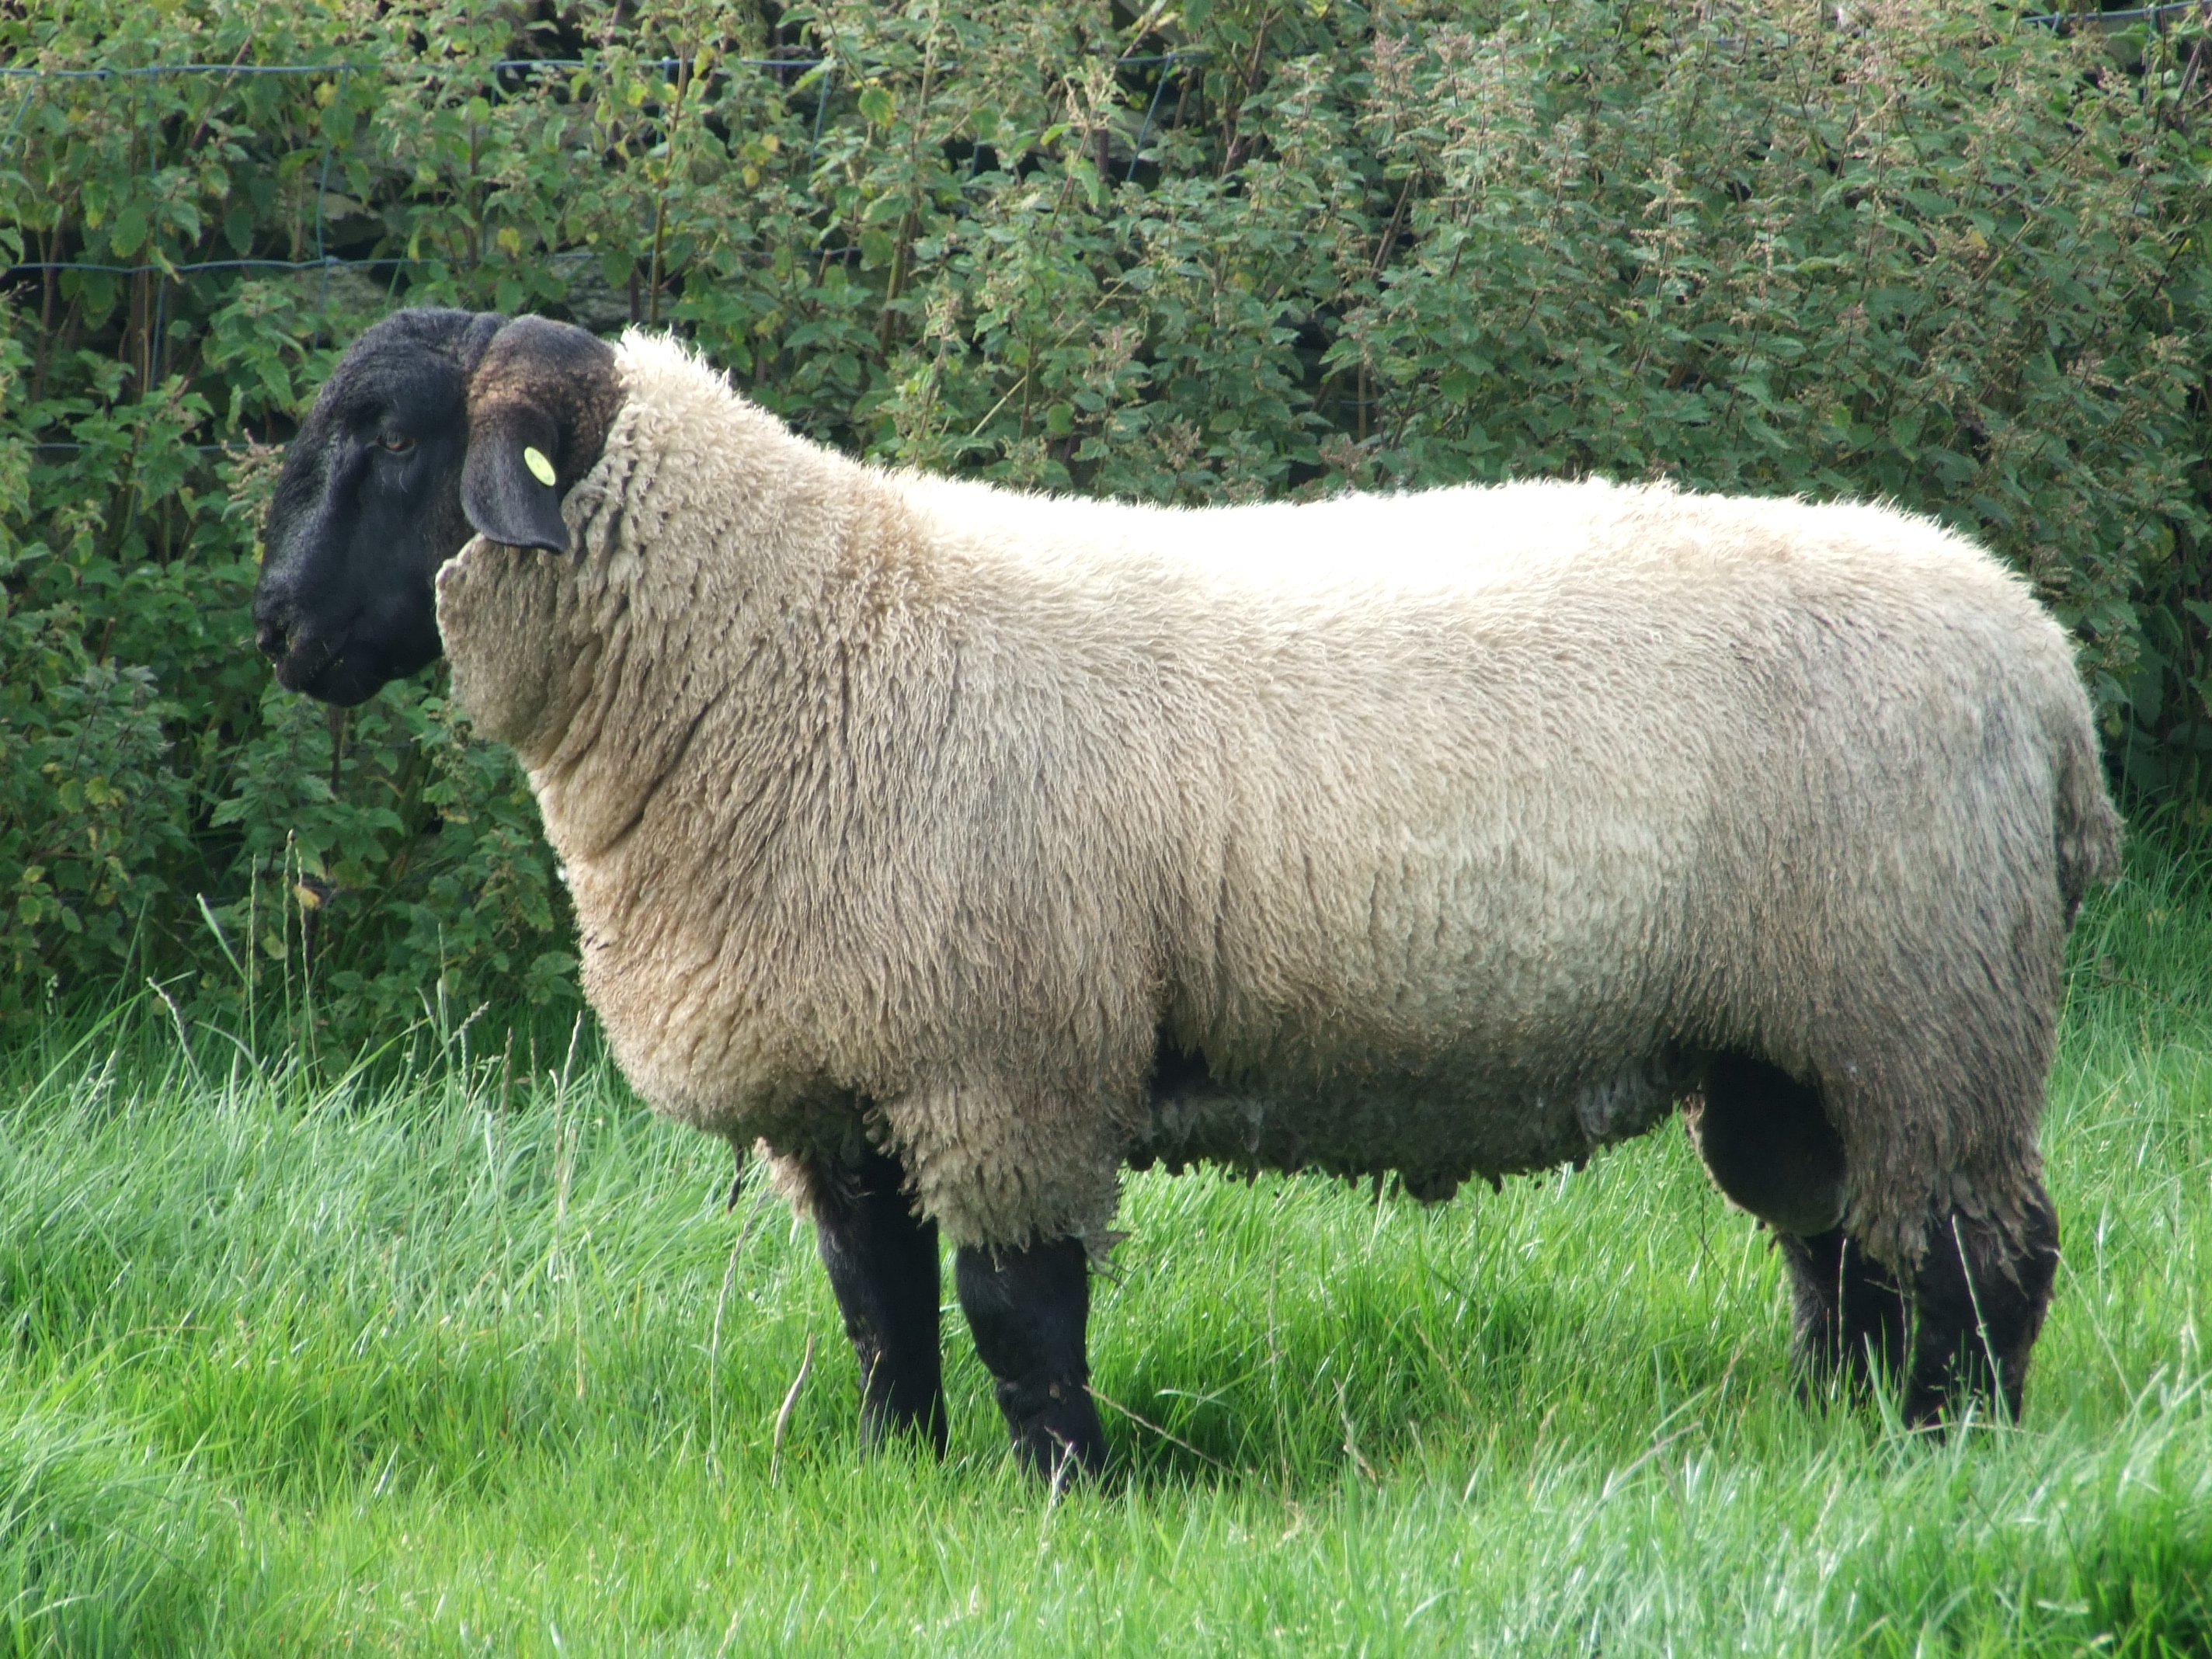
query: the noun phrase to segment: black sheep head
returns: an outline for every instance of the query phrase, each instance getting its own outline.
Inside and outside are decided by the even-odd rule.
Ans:
[[[253,603],[256,640],[284,686],[344,707],[362,702],[389,680],[417,672],[441,654],[434,589],[436,571],[477,532],[507,544],[566,550],[568,538],[559,509],[568,489],[597,462],[620,397],[612,349],[582,330],[543,319],[427,309],[397,312],[363,333],[334,370],[288,452],[265,526],[266,556]]]

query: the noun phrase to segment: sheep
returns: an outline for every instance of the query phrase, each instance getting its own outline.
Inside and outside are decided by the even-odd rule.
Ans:
[[[861,465],[799,438],[675,342],[632,331],[617,347],[544,319],[411,311],[369,329],[332,374],[283,463],[255,606],[258,641],[286,686],[347,703],[443,651],[477,728],[520,755],[574,893],[586,990],[625,1074],[660,1113],[769,1154],[777,1185],[811,1219],[861,1372],[863,1444],[913,1434],[943,1452],[939,1234],[953,1240],[957,1290],[1020,1460],[1041,1472],[1101,1468],[1107,1447],[1087,1385],[1088,1272],[1109,1245],[1123,1166],[1394,1173],[1417,1198],[1584,1159],[1685,1109],[1714,1182],[1774,1231],[1789,1267],[1797,1357],[1810,1379],[1900,1377],[1907,1419],[1937,1425],[1963,1396],[2014,1413],[2058,1260],[2036,1139],[2069,927],[2086,886],[2115,871],[2119,834],[2069,641],[2018,579],[1964,537],[1889,507],[1724,498],[1587,480],[1194,511],[1036,495]]]

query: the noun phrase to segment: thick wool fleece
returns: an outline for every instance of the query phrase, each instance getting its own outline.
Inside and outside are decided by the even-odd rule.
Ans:
[[[472,543],[439,575],[439,621],[463,703],[526,761],[581,920],[584,984],[629,1077],[660,1111],[741,1142],[759,1136],[799,1172],[878,1139],[907,1161],[921,1208],[970,1246],[1106,1235],[1127,1158],[1401,1171],[1417,1193],[1578,1158],[1657,1120],[1710,1053],[1750,1053],[1818,1087],[1846,1149],[1846,1223],[1881,1258],[1916,1260],[1929,1214],[1954,1206],[2016,1229],[2053,1037],[2062,942],[2083,884],[2112,867],[2118,836],[2069,642],[2017,580],[1965,539],[1896,510],[1553,483],[1195,512],[1047,498],[865,467],[798,438],[672,343],[633,333],[618,353],[625,398],[599,465],[568,496],[574,555]]]

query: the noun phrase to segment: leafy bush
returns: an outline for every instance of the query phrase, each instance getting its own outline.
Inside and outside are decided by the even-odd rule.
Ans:
[[[11,251],[0,353],[0,1021],[143,975],[210,1018],[282,992],[302,1025],[349,1043],[423,1010],[574,1002],[562,898],[515,769],[470,736],[435,672],[339,716],[274,691],[247,639],[256,535],[281,445],[343,344],[392,303],[434,301],[678,328],[799,428],[858,453],[1028,485],[1189,503],[1561,472],[1674,477],[1702,489],[1889,496],[1978,534],[2027,574],[2081,637],[2119,774],[2143,797],[2212,800],[2212,270],[2203,33],[2112,40],[2024,23],[2007,10],[1752,0],[1704,6],[1205,3],[1162,7],[689,3],[637,19],[601,0],[533,9],[89,3],[0,17],[0,50],[15,68],[115,72],[21,76],[0,153],[0,234]]]

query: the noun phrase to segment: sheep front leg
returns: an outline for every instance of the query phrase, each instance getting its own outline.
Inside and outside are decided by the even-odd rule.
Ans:
[[[860,1424],[862,1446],[872,1450],[896,1434],[919,1435],[942,1457],[948,1440],[942,1384],[939,1322],[940,1267],[937,1224],[915,1214],[902,1189],[904,1172],[896,1159],[872,1151],[856,1169],[843,1169],[821,1182],[813,1207],[818,1247],[859,1364],[862,1382]]]
[[[1088,1387],[1085,1340],[1089,1302],[1087,1253],[1079,1239],[1060,1237],[1018,1250],[992,1251],[962,1247],[956,1255],[956,1284],[980,1356],[994,1377],[996,1396],[1008,1425],[1017,1455],[1025,1467],[1051,1480],[1073,1472],[1098,1474],[1106,1464],[1106,1442]]]

